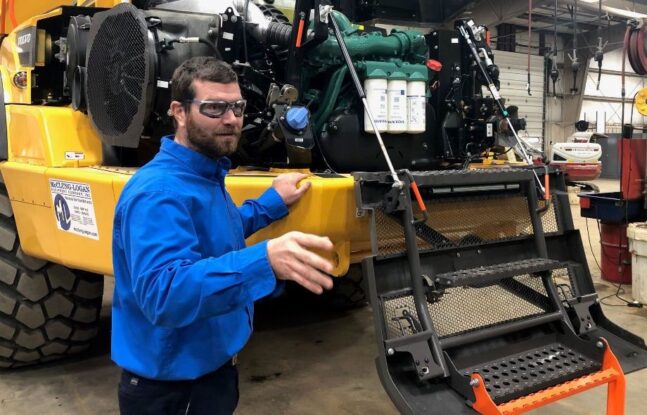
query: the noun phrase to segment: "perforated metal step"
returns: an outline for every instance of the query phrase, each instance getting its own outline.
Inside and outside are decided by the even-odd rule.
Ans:
[[[543,258],[533,258],[529,259],[504,263],[488,266],[473,268],[438,274],[434,277],[434,281],[439,284],[447,287],[466,286],[477,284],[484,284],[523,274],[531,274],[565,267],[564,263],[559,261]]]
[[[413,171],[411,172],[418,186],[437,186],[441,187],[452,186],[464,186],[487,185],[519,183],[533,179],[533,174],[531,169],[521,168],[492,168],[490,169],[458,170],[445,170]],[[392,178],[388,172],[359,172],[353,174],[355,178],[362,182],[381,182],[392,183]]]
[[[532,179],[532,171],[528,169],[502,168],[495,168],[491,169],[455,170],[426,171],[422,172],[411,172],[419,186],[467,186],[489,184],[494,184],[517,183]]]
[[[555,342],[544,346],[535,348],[519,353],[460,370],[465,376],[469,376],[473,373],[478,373],[484,378],[486,389],[495,403],[499,404],[584,375],[600,370],[602,364],[586,356],[559,342]]]

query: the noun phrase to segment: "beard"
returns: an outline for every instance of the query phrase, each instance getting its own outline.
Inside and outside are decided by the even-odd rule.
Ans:
[[[193,120],[189,117],[186,124],[188,141],[192,144],[197,151],[213,159],[216,159],[233,154],[236,151],[241,134],[241,128],[234,126],[222,126],[216,129],[205,129],[195,124]]]

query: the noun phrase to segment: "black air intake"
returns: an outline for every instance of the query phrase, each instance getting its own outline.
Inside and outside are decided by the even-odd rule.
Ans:
[[[124,147],[137,147],[152,105],[155,53],[143,13],[129,4],[121,4],[111,9],[94,15],[90,33],[89,50],[87,56],[87,82],[86,89],[90,119],[106,144]]]

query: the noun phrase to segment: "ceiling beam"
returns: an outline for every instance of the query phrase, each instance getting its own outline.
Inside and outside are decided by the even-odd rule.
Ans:
[[[493,27],[510,19],[518,16],[528,11],[528,4],[522,1],[500,0],[481,0],[466,7],[465,11],[456,17],[468,18],[474,20],[475,24]],[[554,0],[533,0],[533,7],[538,7],[553,4]],[[453,22],[447,22],[447,27],[453,27]]]

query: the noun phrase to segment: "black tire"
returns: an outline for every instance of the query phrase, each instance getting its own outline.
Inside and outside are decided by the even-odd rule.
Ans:
[[[306,304],[311,307],[315,307],[328,310],[339,311],[343,311],[357,308],[365,306],[368,300],[362,275],[361,264],[351,264],[347,274],[342,277],[337,277],[333,278],[333,287],[330,291],[326,291],[321,295],[317,295],[312,293],[295,283],[289,282],[286,286],[286,293],[288,297],[300,303]]]
[[[332,290],[324,294],[323,298],[334,310],[347,310],[362,307],[366,305],[368,300],[363,279],[361,264],[351,264],[349,268],[348,273],[344,276],[333,280],[334,285]]]
[[[55,360],[83,352],[88,349],[97,332],[103,292],[103,277],[97,274],[69,269],[63,266],[29,256],[22,251],[9,198],[4,183],[0,183],[0,368],[10,368]]]

